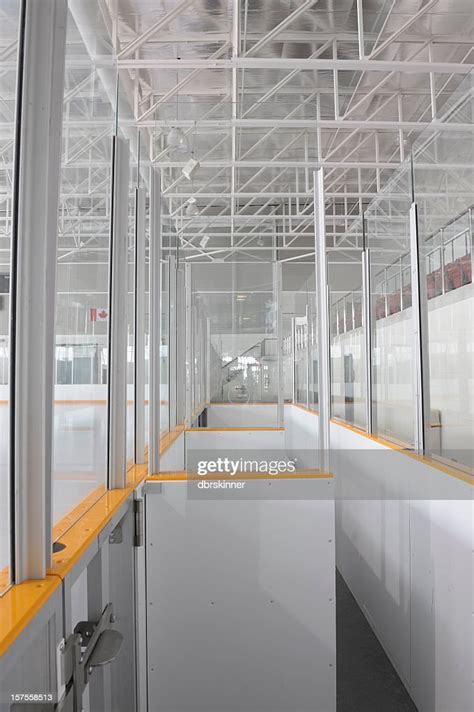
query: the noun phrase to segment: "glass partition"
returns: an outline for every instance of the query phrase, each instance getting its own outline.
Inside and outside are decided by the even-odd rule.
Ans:
[[[96,23],[79,31],[70,12],[68,18],[59,218],[58,229],[56,326],[56,349],[57,353],[54,420],[53,524],[57,522],[81,502],[91,503],[99,497],[106,487],[107,398],[108,362],[109,248],[110,232],[112,136],[115,130],[116,71],[112,64],[107,68],[108,45],[101,33],[101,15],[98,9]],[[100,69],[90,56],[102,44]]]
[[[474,78],[471,73],[443,108],[444,120],[449,123],[449,127],[417,142],[413,151],[413,167],[415,199],[418,206],[419,232],[426,260],[428,312],[428,340],[430,375],[431,435],[428,447],[433,456],[454,462],[461,467],[473,471],[474,397],[474,288],[472,282],[472,263],[474,180]]]
[[[127,261],[127,374],[127,424],[126,451],[127,467],[133,466],[135,459],[135,226],[136,214],[135,189],[138,184],[138,166],[131,159],[131,190],[129,202],[129,213]]]
[[[169,329],[170,291],[170,263],[168,259],[162,260],[161,283],[161,328],[160,361],[160,428],[161,434],[169,433],[170,425],[170,404],[169,381],[169,353],[170,333]]]
[[[18,62],[18,45],[20,4],[19,0],[0,0],[0,14],[2,22],[0,65],[0,202],[0,596],[11,582],[10,556],[10,483],[9,470],[10,426],[9,364],[10,360],[10,284],[13,201],[13,168],[15,141],[16,89]]]
[[[406,163],[366,211],[366,237],[371,256],[371,280],[372,290],[371,299],[372,321],[373,433],[388,438],[409,447],[414,445],[414,353],[413,326],[411,308],[410,251],[409,213],[412,200],[411,185],[411,171]]]
[[[418,209],[418,223],[425,276],[428,313],[427,348],[429,352],[430,437],[426,451],[472,472],[473,464],[472,437],[474,430],[474,365],[472,357],[474,349],[472,258],[474,192],[474,136],[472,131],[474,107],[473,74],[462,82],[457,91],[442,108],[439,119],[449,125],[445,129],[424,134],[414,144],[410,156],[365,211],[365,234],[371,257],[371,277],[373,424],[374,433],[412,448],[414,444],[415,391],[414,384],[414,357],[415,339],[412,309],[412,280],[410,246],[410,206],[415,199]],[[356,399],[352,395],[352,381],[360,368],[354,368],[355,353],[362,353],[362,342],[357,336],[361,323],[358,289],[336,296],[333,288],[330,318],[332,361],[332,415],[365,427],[361,413],[357,416]],[[362,234],[362,224],[359,218],[348,231],[348,235]]]
[[[293,362],[293,370],[285,368],[285,378],[292,377],[292,387],[285,381],[285,393],[291,392],[291,401],[312,410],[317,410],[318,404],[317,333],[316,310],[315,279],[314,265],[309,264],[283,263],[282,270],[283,290],[282,288],[283,314],[289,329],[288,340],[288,350]]]
[[[186,321],[188,344],[191,403],[188,407],[194,426],[203,423],[202,414],[209,396],[211,406],[207,415],[209,424],[222,420],[222,406],[235,406],[232,410],[227,410],[228,417],[232,411],[232,424],[243,426],[276,425],[279,382],[277,339],[277,313],[278,287],[275,280],[274,263],[227,263],[186,265],[191,292],[187,294],[188,312],[192,321]],[[209,359],[210,371],[205,368],[207,355]]]
[[[361,428],[366,428],[365,401],[365,358],[364,354],[365,342],[362,320],[362,293],[360,289],[345,293],[335,292],[331,293],[330,310],[331,377],[331,415]],[[360,274],[360,265],[356,264],[357,270]]]
[[[149,395],[150,373],[150,360],[149,356],[150,352],[149,348],[150,340],[150,303],[149,280],[149,218],[149,209],[147,204],[146,235],[145,266],[145,319],[144,323],[145,335],[144,353],[145,361],[144,368],[145,400],[144,441],[147,450],[149,443]]]

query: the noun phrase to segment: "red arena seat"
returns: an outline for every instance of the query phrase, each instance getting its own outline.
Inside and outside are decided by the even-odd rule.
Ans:
[[[470,284],[472,281],[472,259],[470,254],[467,254],[458,259],[460,264],[462,273],[462,285]]]
[[[458,288],[462,285],[462,272],[461,265],[456,261],[449,263],[445,266],[445,287],[446,291],[451,291]]]
[[[401,297],[400,292],[396,292],[389,295],[388,299],[389,307],[389,313],[390,315],[400,311],[401,307]]]

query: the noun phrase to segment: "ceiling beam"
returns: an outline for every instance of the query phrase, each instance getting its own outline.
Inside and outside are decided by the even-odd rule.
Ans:
[[[362,59],[319,58],[315,59],[306,58],[282,58],[274,57],[266,58],[239,57],[224,59],[138,59],[117,60],[118,69],[187,69],[230,70],[234,67],[238,69],[253,69],[257,70],[272,69],[290,70],[297,69],[311,71],[319,70],[397,72],[420,74],[434,72],[438,74],[456,74],[465,75],[470,73],[474,67],[473,64],[452,62],[428,61],[380,60],[366,58]]]
[[[195,2],[195,0],[184,0],[180,4],[175,7],[159,20],[129,43],[126,47],[119,52],[118,57],[120,59],[124,59],[136,52],[149,40],[162,29],[168,26],[170,22],[171,22],[184,12],[187,8]]]

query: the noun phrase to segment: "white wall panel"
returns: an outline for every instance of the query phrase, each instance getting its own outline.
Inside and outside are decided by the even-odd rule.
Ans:
[[[472,486],[401,452],[393,451],[364,436],[333,423],[331,430],[331,442],[335,452],[333,459],[336,476],[336,557],[337,565],[403,680],[409,689],[420,712],[467,712],[473,708],[472,685],[473,645],[473,527]],[[354,482],[363,489],[364,500],[354,499]],[[380,457],[374,458],[374,452],[387,453],[380,468]]]
[[[160,458],[160,472],[171,471],[181,471],[185,469],[184,450],[185,437],[183,432],[178,437]]]
[[[247,450],[252,450],[283,449],[285,445],[284,431],[280,430],[252,430],[210,431],[199,430],[185,432],[185,445],[187,451],[192,450],[200,449],[212,451],[217,449],[242,450],[242,455]]]
[[[207,409],[208,421],[208,427],[276,427],[277,423],[277,405],[269,404],[256,405],[240,404],[213,404]]]
[[[188,500],[186,482],[166,482],[162,486],[148,485],[146,497],[146,509],[149,696],[151,712],[231,712],[307,712],[335,710],[335,617],[334,594],[334,505],[332,499],[317,500],[320,490],[326,495],[328,480],[301,480],[290,483],[302,493],[297,500],[280,501],[258,499],[265,482],[255,482],[255,500]],[[287,486],[287,481],[277,480],[271,486]]]

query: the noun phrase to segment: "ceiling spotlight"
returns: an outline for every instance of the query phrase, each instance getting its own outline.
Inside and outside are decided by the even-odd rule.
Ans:
[[[197,206],[195,197],[191,197],[188,202],[188,204],[186,207],[185,214],[190,217],[193,217],[199,215],[199,210]]]
[[[210,239],[211,238],[207,235],[204,235],[199,244],[201,248],[205,248],[207,245]]]
[[[264,245],[264,241],[262,236],[259,236],[257,240],[257,245],[262,246]]]
[[[186,152],[188,148],[186,136],[180,127],[172,127],[167,136],[167,144],[168,148],[172,149],[177,152]]]
[[[191,180],[195,172],[199,169],[200,165],[199,161],[192,158],[183,166],[182,170],[182,174],[189,180]]]

